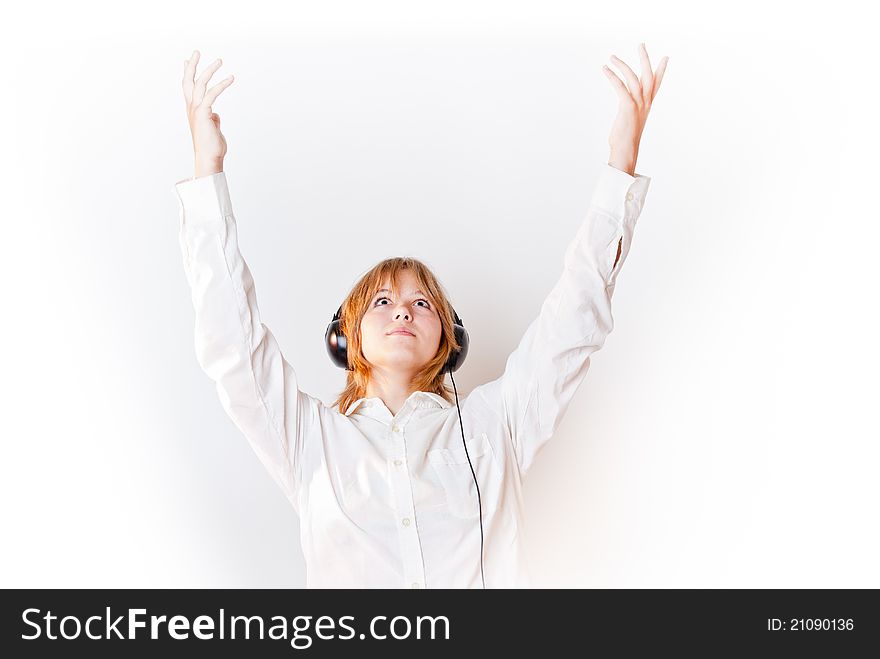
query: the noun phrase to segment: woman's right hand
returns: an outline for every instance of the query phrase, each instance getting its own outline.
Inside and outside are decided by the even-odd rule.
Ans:
[[[220,116],[213,112],[211,107],[218,95],[235,79],[230,75],[206,91],[207,84],[213,74],[222,64],[221,59],[216,60],[195,79],[195,73],[200,54],[196,49],[189,60],[185,60],[184,65],[183,90],[193,143],[195,159],[196,177],[216,173],[222,170],[227,148],[226,141],[220,130]]]

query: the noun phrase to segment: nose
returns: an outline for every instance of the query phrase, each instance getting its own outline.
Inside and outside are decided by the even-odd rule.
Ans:
[[[411,315],[407,311],[407,307],[402,304],[397,307],[395,311],[395,319],[401,318],[402,313],[404,318],[411,319]]]

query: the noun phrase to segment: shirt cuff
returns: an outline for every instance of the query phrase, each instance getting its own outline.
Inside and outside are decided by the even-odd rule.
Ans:
[[[637,215],[641,210],[650,185],[651,178],[637,173],[633,176],[606,163],[605,167],[601,173],[590,204],[605,213],[617,217],[623,217],[627,206],[634,205]]]
[[[212,175],[180,180],[173,185],[186,218],[186,223],[200,223],[215,222],[233,214],[232,205],[227,184],[225,173],[221,171]]]

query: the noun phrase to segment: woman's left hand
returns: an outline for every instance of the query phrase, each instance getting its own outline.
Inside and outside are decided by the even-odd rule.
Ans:
[[[629,84],[629,88],[607,65],[602,67],[619,97],[619,109],[610,134],[609,143],[611,150],[610,165],[634,175],[640,140],[652,102],[660,86],[669,58],[664,56],[655,72],[653,73],[644,42],[640,46],[640,56],[642,68],[642,76],[640,80],[626,63],[612,54],[612,63],[620,69]]]

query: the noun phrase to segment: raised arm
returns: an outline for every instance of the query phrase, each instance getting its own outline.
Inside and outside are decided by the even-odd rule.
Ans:
[[[529,469],[539,451],[553,435],[590,366],[591,355],[602,348],[614,325],[611,302],[618,275],[628,255],[636,222],[641,212],[651,180],[635,173],[638,145],[650,102],[659,85],[662,69],[657,77],[644,76],[643,80],[654,90],[649,96],[636,89],[640,100],[621,98],[620,110],[612,131],[610,162],[601,172],[584,220],[565,252],[562,273],[544,301],[537,317],[528,327],[518,345],[508,358],[502,377],[473,389],[464,405],[488,408],[504,420],[521,475]]]
[[[185,66],[184,89],[196,153],[196,177],[175,183],[180,207],[179,240],[195,313],[195,351],[200,366],[215,384],[223,408],[247,439],[261,461],[298,512],[297,496],[304,439],[312,428],[318,428],[319,401],[300,391],[294,370],[284,358],[272,332],[261,322],[253,279],[238,247],[237,229],[222,162],[227,143],[219,135],[219,117],[211,112],[210,104],[221,90],[222,83],[205,92],[207,81],[220,60],[194,81],[196,54]]]

